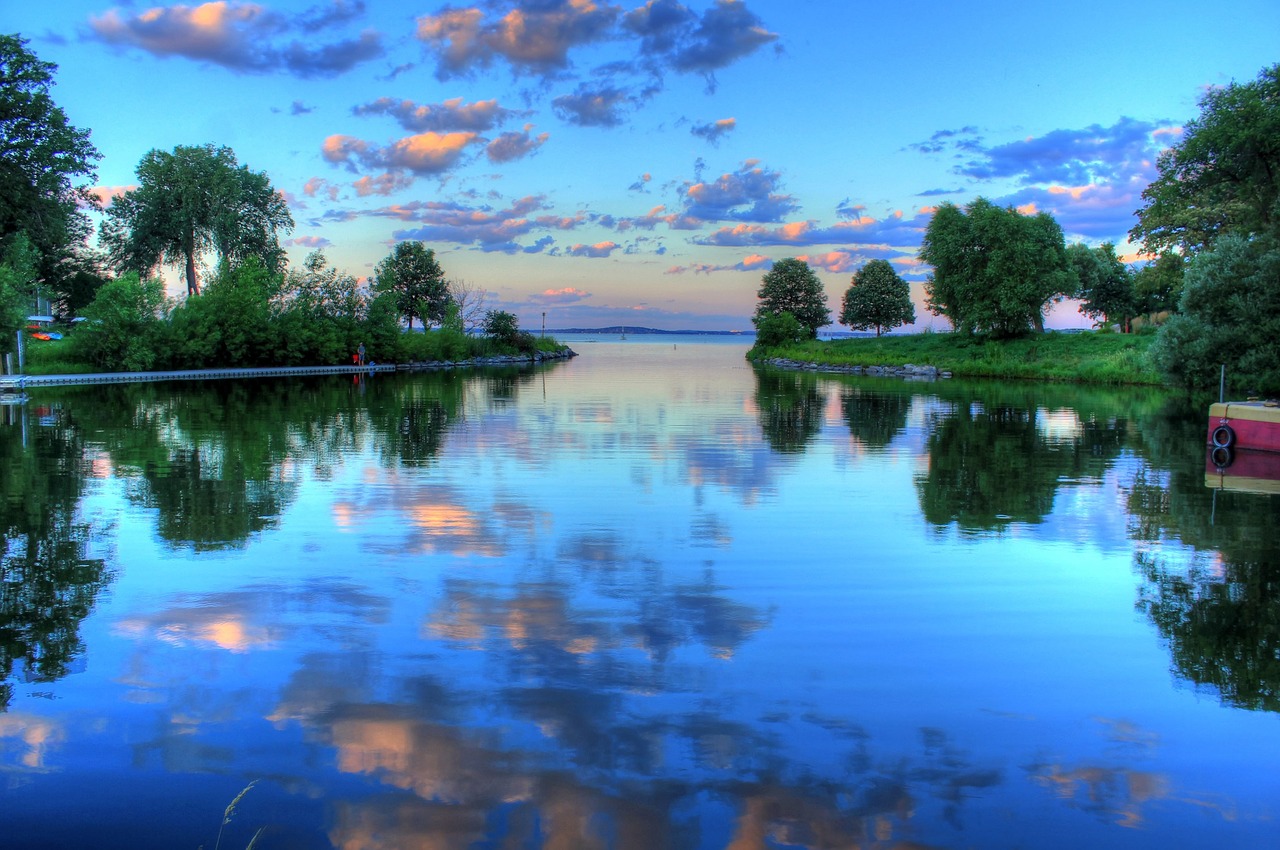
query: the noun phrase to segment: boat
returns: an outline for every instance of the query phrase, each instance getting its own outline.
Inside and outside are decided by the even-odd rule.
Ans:
[[[1249,400],[1245,401],[1222,401],[1210,405],[1207,434],[1206,485],[1217,488],[1249,490],[1253,492],[1280,492],[1280,403],[1275,400]]]

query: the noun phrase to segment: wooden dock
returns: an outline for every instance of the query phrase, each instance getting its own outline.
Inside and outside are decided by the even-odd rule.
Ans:
[[[326,375],[343,375],[394,372],[398,368],[393,364],[368,366],[345,366],[279,367],[191,370],[149,372],[127,372],[45,375],[0,375],[0,392],[21,392],[27,389],[41,387],[98,384],[225,379],[244,379],[268,377]]]

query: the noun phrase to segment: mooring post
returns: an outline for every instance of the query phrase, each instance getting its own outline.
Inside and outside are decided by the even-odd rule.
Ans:
[[[1220,403],[1225,403],[1225,385],[1226,381],[1225,376],[1226,368],[1224,363],[1221,367],[1220,382]]]

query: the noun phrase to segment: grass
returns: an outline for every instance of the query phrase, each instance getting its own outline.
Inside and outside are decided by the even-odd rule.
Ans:
[[[753,348],[749,356],[753,359],[776,357],[835,366],[875,366],[930,365],[959,377],[1021,379],[1123,385],[1160,385],[1164,383],[1147,358],[1147,351],[1155,336],[1146,334],[1119,334],[1103,332],[1065,333],[1052,332],[1008,341],[943,333],[929,333],[827,341],[810,341],[761,351]]]

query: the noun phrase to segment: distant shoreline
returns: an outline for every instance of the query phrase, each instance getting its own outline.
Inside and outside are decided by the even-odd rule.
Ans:
[[[550,328],[546,329],[546,334],[595,334],[604,335],[608,334],[659,335],[706,335],[754,337],[754,331],[683,330],[670,330],[629,326],[610,326],[597,328]]]

